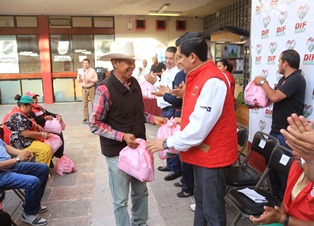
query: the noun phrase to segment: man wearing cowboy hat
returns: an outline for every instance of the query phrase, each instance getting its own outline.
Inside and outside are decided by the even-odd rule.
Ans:
[[[117,168],[117,164],[120,151],[127,146],[135,148],[139,145],[134,139],[139,138],[146,139],[144,122],[154,123],[160,125],[166,122],[166,119],[148,114],[144,112],[144,106],[141,89],[138,82],[132,75],[135,65],[133,43],[129,42],[113,42],[110,47],[110,53],[102,56],[100,60],[110,60],[114,68],[109,77],[101,83],[96,90],[95,98],[90,120],[90,128],[92,133],[100,136],[100,141],[102,154],[106,156],[109,175],[109,184],[113,200],[116,225],[119,226],[140,225],[145,225],[148,218],[148,193],[146,183],[138,180]],[[131,185],[132,213],[131,223],[129,217],[127,205],[130,185]]]

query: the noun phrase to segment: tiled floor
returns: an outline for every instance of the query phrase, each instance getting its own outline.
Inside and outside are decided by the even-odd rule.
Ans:
[[[63,104],[43,105],[50,111],[56,113],[61,114],[67,125],[64,132],[65,144],[65,152],[75,163],[78,170],[75,173],[63,176],[56,175],[55,171],[52,168],[51,173],[43,200],[43,203],[48,206],[49,211],[41,215],[48,219],[50,226],[115,226],[114,221],[113,210],[108,182],[107,167],[104,156],[101,155],[98,137],[91,133],[88,126],[82,124],[82,107],[81,103],[61,103]],[[149,195],[149,215],[148,226],[189,226],[193,225],[193,212],[189,210],[189,205],[194,201],[192,197],[184,198],[178,198],[175,194],[181,190],[173,186],[174,182],[179,180],[167,182],[163,179],[166,173],[155,170],[155,181],[148,183]],[[11,214],[18,202],[18,199],[13,192],[7,192],[7,196],[3,208]],[[147,125],[147,138],[154,138],[158,128],[157,126]],[[227,213],[228,225],[230,225],[235,216],[233,207],[227,206]],[[19,207],[12,218],[21,226],[27,225],[20,220],[21,208]],[[0,120],[13,106],[1,105],[0,110]],[[155,156],[155,168],[166,163]],[[247,226],[251,223],[243,218],[237,226]],[[55,164],[58,159],[54,159]]]

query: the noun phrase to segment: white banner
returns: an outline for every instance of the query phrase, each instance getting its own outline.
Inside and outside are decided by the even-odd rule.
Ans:
[[[278,64],[280,53],[287,49],[294,49],[299,53],[301,58],[300,67],[304,74],[307,83],[304,115],[309,119],[314,118],[313,114],[314,84],[314,21],[314,0],[252,0],[251,28],[251,79],[258,75],[264,76],[268,81],[270,85],[273,89],[282,75],[278,74]],[[273,104],[266,108],[250,110],[249,122],[250,132],[250,141],[257,130],[263,131],[269,133],[271,129],[272,111]]]

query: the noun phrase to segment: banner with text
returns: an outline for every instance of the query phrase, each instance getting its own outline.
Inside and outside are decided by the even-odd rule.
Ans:
[[[313,112],[314,98],[314,20],[314,0],[252,0],[251,28],[251,79],[258,75],[265,76],[271,87],[275,87],[282,75],[278,73],[278,65],[280,53],[287,49],[294,49],[300,54],[301,60],[300,65],[307,83],[306,92],[304,115],[307,119],[314,118]],[[273,103],[269,107],[265,108],[250,110],[249,120],[250,134],[250,142],[255,132],[260,131],[269,133],[271,128],[272,113]]]

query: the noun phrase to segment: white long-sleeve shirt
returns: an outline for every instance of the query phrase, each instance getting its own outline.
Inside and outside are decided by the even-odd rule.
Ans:
[[[160,85],[167,86],[171,89],[172,89],[172,84],[176,75],[180,70],[176,67],[178,66],[174,66],[173,68],[169,69],[167,69],[162,73],[160,81],[157,81],[154,85],[154,86],[157,91]],[[164,97],[157,97],[157,104],[161,109],[166,107],[171,106],[171,104],[167,102],[162,98]]]
[[[173,147],[177,150],[182,151],[186,151],[190,148],[201,144],[214,127],[220,117],[222,113],[223,108],[227,92],[227,88],[225,84],[222,80],[215,78],[211,78],[205,83],[197,100],[193,111],[189,118],[189,122],[185,128],[181,131],[176,132],[175,134],[167,139],[167,143],[168,147]]]

